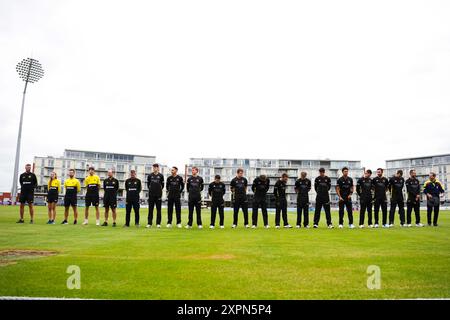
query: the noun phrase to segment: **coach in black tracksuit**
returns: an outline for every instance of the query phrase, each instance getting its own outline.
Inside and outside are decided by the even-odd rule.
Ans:
[[[219,212],[219,220],[220,218],[219,224],[222,229],[224,225],[224,200],[223,198],[225,194],[226,190],[225,184],[219,180],[221,179],[220,175],[216,175],[214,181],[210,183],[208,189],[208,193],[211,198],[211,221],[210,226],[213,227],[215,226],[216,213]]]
[[[330,201],[329,191],[331,188],[331,179],[325,175],[325,169],[320,167],[319,172],[319,176],[315,178],[314,187],[317,194],[316,197],[316,201],[314,219],[314,227],[317,228],[319,224],[320,219],[320,215],[322,207],[324,208],[326,217],[326,221],[329,228],[332,228]]]
[[[243,175],[243,169],[239,168],[237,171],[237,176],[230,181],[230,188],[232,193],[233,211],[234,209],[233,216],[233,228],[237,227],[238,221],[238,216],[239,210],[241,207],[244,215],[244,224],[247,229],[248,227],[248,204],[247,193],[248,181]]]
[[[311,189],[311,182],[307,177],[306,179],[307,173],[305,172],[301,172],[301,177],[295,181],[295,190],[297,194],[297,221],[296,226],[299,227],[301,226],[302,214],[303,211],[303,223],[304,227],[309,227],[309,194],[308,194]]]
[[[156,205],[156,213],[157,211],[156,219],[156,223],[159,227],[161,223],[161,213],[162,195],[162,191],[164,187],[164,177],[159,171],[159,164],[153,164],[153,171],[147,178],[147,185],[149,194],[148,205],[149,203],[148,214],[148,227],[151,227],[153,222],[153,212]]]
[[[125,226],[129,228],[130,222],[130,217],[132,208],[135,214],[135,226],[139,226],[140,215],[139,211],[140,207],[140,192],[142,191],[142,187],[141,180],[136,177],[136,171],[131,169],[131,177],[125,181],[126,199],[126,221]]]
[[[254,194],[252,213],[252,224],[255,228],[257,226],[258,216],[258,208],[261,208],[263,219],[264,226],[267,227],[268,225],[268,218],[267,207],[266,196],[270,186],[270,181],[266,175],[260,175],[259,177],[255,178],[252,184],[252,190]]]
[[[287,186],[286,186],[288,179],[288,175],[285,173],[283,173],[280,179],[275,183],[274,188],[274,193],[276,205],[276,211],[275,222],[276,228],[280,227],[280,213],[282,213],[283,223],[285,228],[291,228],[288,222],[287,213],[287,207],[286,190]]]
[[[368,222],[369,227],[373,227],[372,220],[372,204],[373,198],[372,194],[373,186],[371,176],[372,172],[370,169],[365,171],[364,176],[360,178],[357,182],[356,191],[360,199],[360,214],[359,225],[360,227],[364,226],[365,214],[367,210]]]
[[[405,183],[407,191],[407,219],[406,217],[408,227],[411,223],[412,218],[411,215],[414,209],[416,226],[421,226],[420,221],[420,193],[421,189],[419,180],[416,177],[416,170],[410,170],[410,176]]]
[[[391,201],[389,220],[390,225],[392,226],[394,225],[395,211],[398,205],[400,221],[401,226],[405,225],[404,197],[403,192],[405,181],[403,177],[403,170],[398,170],[396,175],[390,178],[389,183],[389,188],[391,195]]]
[[[201,193],[204,188],[204,182],[202,177],[198,176],[198,168],[193,166],[192,171],[192,175],[187,180],[186,186],[188,193],[188,208],[189,212],[188,219],[188,227],[192,227],[193,221],[193,213],[195,207],[197,222],[197,226],[202,229],[201,206]]]
[[[173,212],[173,208],[175,205],[177,225],[181,228],[181,200],[180,202],[181,194],[184,189],[184,182],[182,177],[177,174],[178,168],[174,166],[171,170],[171,176],[168,177],[166,181],[166,185],[168,204],[168,220],[167,224],[170,228],[172,224]]]
[[[378,227],[379,221],[379,211],[381,206],[382,214],[382,223],[384,227],[387,227],[387,200],[386,193],[389,186],[389,182],[387,178],[383,176],[383,169],[378,168],[376,177],[372,179],[372,182],[374,190],[374,217],[375,227]]]
[[[339,226],[342,227],[344,222],[344,207],[346,208],[348,216],[349,224],[350,227],[353,228],[353,220],[352,201],[351,197],[354,190],[354,186],[352,178],[348,176],[348,168],[344,167],[342,170],[343,175],[337,180],[336,189],[337,194],[339,198]]]

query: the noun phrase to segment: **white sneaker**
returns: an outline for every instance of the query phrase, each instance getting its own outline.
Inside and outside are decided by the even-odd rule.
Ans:
[[[155,227],[160,228],[161,228],[161,224],[160,226],[159,224]]]
[[[256,225],[251,225],[253,226],[250,228],[255,229],[258,227]]]
[[[284,228],[292,228],[292,226],[288,224],[289,225],[285,225]]]
[[[152,226],[153,225],[147,224],[146,228],[151,228]]]
[[[238,226],[234,224],[233,223],[232,228],[236,228]]]
[[[389,227],[389,228],[393,228],[394,226],[394,224],[390,224]]]
[[[172,228],[172,224],[167,224],[166,227],[168,228]]]
[[[389,225],[387,224],[385,224],[381,227],[385,228],[389,228]]]
[[[371,228],[375,227],[372,225],[367,226],[370,228]]]
[[[182,224],[177,224],[177,228],[182,228]]]
[[[417,226],[415,227],[423,227],[425,226],[421,223],[419,223],[415,225]]]
[[[100,226],[100,220],[96,220],[96,226]]]
[[[298,229],[302,227],[300,225],[296,225],[297,230]]]
[[[409,228],[413,226],[410,224],[407,225],[408,229]]]
[[[198,229],[202,229],[203,227],[204,226],[200,225],[199,224]]]
[[[189,225],[186,225],[185,227],[186,229],[190,229],[193,228]]]
[[[265,225],[264,228],[269,229],[270,227],[270,225]]]
[[[82,224],[83,225],[88,225],[88,221],[86,218]]]
[[[364,225],[359,225],[359,228],[362,229],[364,228]]]
[[[333,229],[334,227],[331,223],[329,226],[328,224],[328,229]]]
[[[305,228],[309,229],[311,227],[308,225],[306,225]]]
[[[220,229],[224,229],[224,226],[222,225],[221,224]]]
[[[248,223],[246,226],[245,224],[245,228],[249,228],[249,227]]]
[[[356,227],[352,224],[350,224],[349,227],[351,229],[355,228]]]
[[[275,226],[276,229],[280,229],[280,226],[276,225],[278,226]]]
[[[214,225],[210,225],[209,227],[210,229],[214,229],[216,227]]]
[[[341,229],[343,228],[343,225],[341,224],[339,224],[338,228]]]
[[[379,226],[380,225],[376,224],[375,223],[374,228],[379,228]]]
[[[318,226],[319,225],[315,224],[314,223],[313,228],[318,228]]]

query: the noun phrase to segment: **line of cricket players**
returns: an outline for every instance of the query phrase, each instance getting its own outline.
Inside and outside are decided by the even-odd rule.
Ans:
[[[389,178],[383,176],[383,169],[378,168],[374,179],[371,170],[366,170],[355,186],[347,167],[343,167],[342,174],[335,186],[339,202],[339,228],[343,228],[345,212],[347,212],[349,228],[354,228],[352,196],[355,190],[359,196],[360,206],[359,228],[364,228],[365,215],[367,211],[369,228],[378,228],[380,224],[379,215],[380,209],[382,213],[382,227],[386,228],[393,227],[397,207],[401,227],[411,227],[411,215],[414,210],[416,227],[424,227],[420,220],[420,211],[421,193],[425,193],[427,200],[427,222],[429,226],[438,226],[440,195],[445,192],[442,183],[437,180],[435,173],[431,172],[427,181],[422,185],[417,179],[415,170],[410,170],[408,179],[403,179],[403,170],[398,170],[396,174]],[[201,212],[202,192],[205,188],[203,178],[199,176],[197,167],[192,167],[192,174],[185,183],[174,165],[171,169],[171,174],[167,179],[159,172],[159,164],[153,164],[153,172],[148,175],[147,182],[149,194],[147,228],[153,227],[153,216],[156,208],[156,227],[160,229],[162,220],[161,209],[163,190],[166,189],[168,211],[166,227],[171,228],[173,223],[173,215],[175,207],[176,226],[182,229],[181,212],[181,196],[185,188],[188,193],[188,221],[184,228],[192,228],[195,209],[197,228],[203,228]],[[324,211],[328,228],[333,228],[330,203],[331,180],[325,173],[325,169],[321,168],[313,184],[307,177],[306,172],[301,172],[301,176],[295,181],[295,190],[297,194],[297,211],[296,228],[310,228],[309,217],[309,192],[313,186],[316,193],[313,227],[318,229],[322,208]],[[119,188],[119,182],[114,176],[113,170],[108,170],[108,175],[102,184],[93,167],[89,167],[89,173],[84,182],[86,188],[84,225],[88,225],[89,207],[94,206],[96,214],[96,225],[100,225],[99,194],[100,188],[104,190],[103,202],[105,210],[105,219],[102,226],[108,226],[109,214],[111,210],[113,222],[112,226],[116,227],[117,211],[117,195]],[[242,210],[245,228],[249,228],[248,199],[247,194],[248,182],[244,175],[244,169],[238,169],[230,184],[233,208],[233,228],[237,228],[240,209]],[[140,193],[142,189],[142,181],[136,177],[136,171],[131,169],[129,178],[125,181],[126,201],[126,214],[124,227],[130,227],[131,212],[134,211],[134,224],[140,226]],[[256,228],[258,224],[258,210],[261,209],[264,227],[269,228],[266,197],[270,186],[270,179],[263,174],[253,180],[251,187],[254,194],[251,228]],[[24,207],[28,203],[32,224],[34,220],[34,190],[37,186],[36,176],[31,171],[31,165],[27,164],[19,179],[21,190],[19,198],[20,206],[20,218],[16,223],[24,223]],[[208,193],[211,198],[211,213],[210,228],[215,228],[217,213],[219,217],[219,227],[224,229],[224,196],[227,190],[219,175],[215,175],[215,180],[208,185]],[[275,228],[280,228],[282,219],[284,228],[292,228],[288,221],[287,209],[288,205],[286,194],[288,175],[284,172],[274,185],[273,192],[276,206],[275,219]],[[61,224],[68,224],[69,209],[73,208],[75,225],[78,221],[77,196],[81,189],[80,181],[75,178],[75,169],[70,169],[64,184],[64,219]],[[53,171],[48,183],[48,192],[47,196],[49,224],[55,224],[56,206],[62,185]],[[405,202],[403,190],[406,185],[406,216],[405,215]],[[390,208],[388,216],[388,191],[390,195]]]

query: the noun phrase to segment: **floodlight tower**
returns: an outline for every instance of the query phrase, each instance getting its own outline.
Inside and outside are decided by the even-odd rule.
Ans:
[[[20,119],[19,126],[17,142],[15,160],[13,182],[11,196],[12,203],[15,204],[16,203],[17,193],[18,185],[17,187],[18,174],[18,170],[20,157],[20,153],[21,139],[23,119],[25,100],[28,83],[34,83],[40,80],[44,74],[44,70],[38,60],[30,58],[26,58],[17,64],[16,69],[20,77],[25,83],[22,100]]]

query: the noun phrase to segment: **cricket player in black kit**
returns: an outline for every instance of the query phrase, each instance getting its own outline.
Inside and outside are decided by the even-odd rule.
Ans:
[[[372,205],[373,197],[372,193],[373,189],[372,178],[371,180],[372,171],[369,169],[365,171],[364,176],[357,180],[356,191],[360,199],[360,211],[359,228],[364,228],[365,214],[367,210],[368,220],[368,224],[369,228],[373,228],[372,219]]]
[[[116,211],[117,205],[117,194],[119,187],[119,182],[114,176],[113,170],[108,170],[108,177],[103,181],[103,185],[104,193],[103,199],[105,211],[105,220],[102,226],[108,226],[109,211],[111,208],[113,221],[112,227],[116,227],[116,221],[117,215]]]
[[[149,192],[149,197],[148,202],[149,206],[148,211],[148,221],[147,228],[151,228],[153,221],[153,214],[154,208],[156,205],[156,213],[157,211],[156,222],[157,228],[161,228],[161,213],[162,195],[162,191],[164,187],[164,177],[159,171],[159,165],[155,163],[152,167],[153,171],[147,178],[147,185]]]
[[[405,183],[407,191],[407,215],[406,222],[408,227],[411,227],[411,220],[412,220],[411,216],[413,209],[415,213],[415,219],[416,227],[423,227],[423,224],[420,223],[420,189],[421,189],[419,180],[416,177],[416,172],[413,168],[409,172],[410,176]]]
[[[398,169],[397,174],[390,178],[389,183],[389,188],[391,195],[391,204],[390,208],[389,221],[390,227],[394,227],[395,212],[397,205],[399,210],[400,223],[402,227],[406,226],[405,222],[404,199],[403,190],[405,183],[403,176],[403,171]]]
[[[383,169],[378,167],[377,171],[377,175],[372,181],[373,186],[374,190],[374,219],[375,221],[374,228],[378,228],[379,224],[379,211],[381,206],[382,214],[382,224],[384,228],[388,228],[389,226],[387,223],[387,200],[386,193],[389,186],[389,182],[387,178],[383,176]]]
[[[224,227],[224,200],[223,198],[226,191],[226,188],[224,183],[219,180],[221,179],[220,175],[216,175],[214,182],[210,183],[208,189],[208,193],[211,198],[211,220],[210,227],[211,229],[215,228],[215,224],[216,214],[219,210],[219,220],[220,218],[219,224],[221,229],[225,228]]]
[[[166,181],[166,185],[168,204],[168,217],[167,228],[172,228],[173,208],[175,206],[176,213],[177,227],[180,228],[182,227],[181,222],[181,201],[180,203],[181,194],[184,189],[184,182],[182,177],[177,174],[178,168],[174,166],[171,170],[171,176],[168,177]]]
[[[34,222],[34,209],[33,205],[34,199],[34,191],[37,186],[37,179],[35,174],[31,170],[31,164],[25,164],[25,172],[19,176],[19,181],[21,188],[19,199],[20,205],[19,213],[20,217],[17,223],[24,223],[24,212],[25,204],[28,204],[30,216],[30,223],[33,224]]]
[[[275,228],[280,228],[280,214],[282,213],[284,228],[293,228],[289,225],[287,215],[287,205],[286,192],[288,177],[287,173],[283,173],[280,179],[275,183],[274,188],[274,193],[276,205]]]
[[[339,228],[343,228],[344,218],[344,207],[346,208],[348,216],[349,224],[349,228],[354,229],[353,221],[352,200],[351,198],[354,191],[353,179],[347,175],[349,170],[346,166],[342,170],[343,175],[337,180],[336,191],[339,198]]]
[[[198,168],[193,166],[192,171],[192,175],[187,179],[186,188],[188,192],[188,208],[189,212],[188,219],[188,223],[185,228],[192,228],[193,222],[193,213],[195,207],[197,222],[198,229],[202,229],[201,206],[201,193],[204,188],[204,182],[202,177],[198,176]]]
[[[316,201],[314,219],[314,228],[318,228],[319,223],[320,219],[320,215],[322,207],[325,209],[326,220],[328,228],[333,228],[331,217],[330,199],[329,192],[331,188],[331,179],[325,175],[325,169],[320,167],[319,172],[319,176],[315,178],[314,187],[317,194],[316,197]]]
[[[252,228],[256,228],[258,219],[258,208],[261,208],[263,219],[263,221],[265,228],[269,228],[268,219],[267,207],[266,196],[270,186],[270,181],[266,175],[260,175],[259,177],[255,178],[252,184],[252,190],[254,194],[252,213]]]
[[[303,224],[305,228],[309,228],[309,194],[308,194],[311,189],[312,185],[310,179],[306,178],[307,174],[306,172],[301,172],[301,177],[295,181],[295,190],[297,194],[297,218],[296,229],[301,227],[302,213],[303,211]]]
[[[233,215],[233,223],[232,228],[236,228],[238,223],[238,216],[239,210],[241,207],[244,215],[244,222],[245,228],[249,228],[248,221],[248,210],[247,189],[248,183],[247,179],[243,175],[243,169],[239,168],[237,171],[237,176],[231,180],[230,184],[230,188],[232,193],[232,199],[234,212]]]
[[[125,188],[127,193],[126,196],[126,220],[125,227],[129,227],[130,223],[130,217],[132,208],[135,214],[135,223],[136,227],[139,227],[140,213],[139,214],[140,204],[140,192],[142,191],[142,187],[141,180],[136,177],[136,171],[131,169],[130,174],[130,178],[125,181]]]

